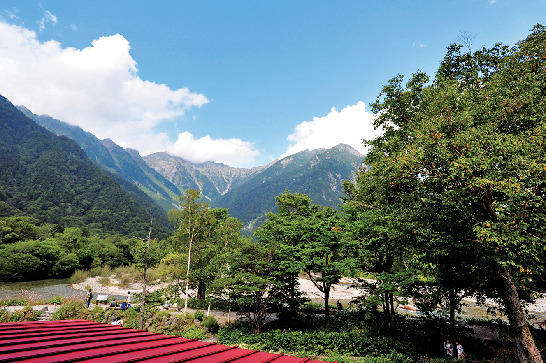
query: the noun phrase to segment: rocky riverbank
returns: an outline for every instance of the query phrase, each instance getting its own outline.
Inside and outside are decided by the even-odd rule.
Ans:
[[[108,284],[103,284],[103,277],[90,277],[84,280],[83,282],[71,285],[73,289],[84,291],[91,289],[94,294],[102,294],[118,296],[126,296],[130,290],[131,294],[138,293],[142,293],[143,287],[143,283],[137,282],[122,285],[119,280],[112,276],[107,279]],[[155,282],[147,285],[147,292],[153,292],[168,286],[170,284],[166,283]]]
[[[113,274],[108,280],[108,285],[101,283],[103,278],[97,277],[91,277],[80,283],[71,285],[75,290],[87,291],[90,287],[94,293],[121,296],[126,296],[129,291],[134,294],[142,292],[142,283],[132,283],[121,286],[120,282]],[[340,283],[333,286],[330,295],[330,301],[334,302],[337,300],[347,303],[362,294],[362,290],[351,286],[354,281],[349,278],[343,278]],[[299,277],[299,288],[307,298],[314,300],[323,300],[323,293],[307,278]],[[533,313],[546,314],[546,298],[538,298],[535,303],[528,306],[528,310]],[[147,291],[152,292],[167,287],[168,283],[155,282],[147,286]],[[469,298],[464,301],[471,304],[476,304],[476,299]],[[485,302],[489,305],[496,305],[492,299]]]

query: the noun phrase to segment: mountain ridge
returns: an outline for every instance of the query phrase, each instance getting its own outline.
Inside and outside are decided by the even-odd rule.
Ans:
[[[316,203],[336,208],[342,192],[342,180],[354,180],[357,171],[363,164],[364,156],[347,144],[339,144],[331,148],[325,148],[306,150],[275,160],[266,165],[249,168],[240,168],[210,161],[201,163],[192,163],[180,157],[160,152],[141,157],[137,150],[122,148],[110,139],[101,140],[80,128],[46,116],[36,116],[24,107],[18,106],[33,120],[59,135],[64,135],[75,140],[93,161],[109,172],[117,176],[119,182],[126,189],[137,188],[149,196],[166,211],[178,207],[178,197],[185,190],[191,188],[201,190],[204,198],[213,207],[228,208],[231,215],[240,219],[251,230],[265,219],[265,213],[275,210],[275,196],[287,190],[294,192],[307,194]]]
[[[14,106],[4,97],[0,95],[0,175],[0,216],[25,215],[35,218],[41,222],[76,227],[84,226],[103,233],[117,233],[128,236],[144,235],[152,217],[156,220],[156,230],[158,235],[165,236],[170,226],[166,216],[154,215],[154,209],[148,211],[142,206],[152,200],[138,202],[133,196],[138,196],[135,190],[125,191],[120,185],[124,180],[116,180],[114,175],[100,168],[90,160],[85,151],[74,141],[66,136],[59,136],[39,125]]]
[[[40,125],[57,135],[64,135],[77,142],[91,160],[108,172],[119,176],[133,184],[145,194],[153,200],[166,211],[177,206],[177,198],[181,191],[142,160],[137,150],[122,148],[110,139],[101,140],[91,133],[85,131],[78,126],[74,126],[46,115],[36,115],[23,106],[17,106],[25,115]]]

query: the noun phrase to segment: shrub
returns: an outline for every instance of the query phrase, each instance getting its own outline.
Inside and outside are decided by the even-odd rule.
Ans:
[[[119,282],[118,286],[123,287],[128,287],[134,280],[134,278],[132,276],[128,275],[123,275],[119,278]]]
[[[203,328],[196,325],[191,325],[184,328],[180,335],[181,336],[188,339],[194,339],[203,340],[207,339],[207,335],[204,329]]]
[[[164,301],[165,290],[164,289],[160,289],[153,292],[147,292],[146,297],[146,304],[157,305],[163,305]],[[136,293],[132,296],[134,296],[134,301],[139,301],[143,298],[141,293]]]
[[[9,299],[4,299],[0,300],[0,306],[25,306],[30,304],[28,300],[23,298],[7,298]]]
[[[323,305],[318,303],[310,302],[309,302],[305,304],[302,309],[304,313],[309,314],[323,313],[324,312]]]
[[[244,343],[253,349],[261,349],[271,351],[295,354],[312,355],[324,355],[333,352],[348,356],[379,356],[391,354],[394,345],[392,340],[383,336],[370,336],[364,331],[357,329],[344,332],[334,332],[318,331],[310,332],[275,330],[266,331],[256,335],[252,334],[247,328],[234,324],[218,331],[218,341],[223,344],[232,345]]]
[[[204,316],[204,312],[200,310],[199,310],[194,313],[195,320],[196,319],[201,322],[203,321]]]
[[[202,324],[206,329],[207,327],[208,332],[214,334],[218,333],[219,329],[219,324],[217,320],[212,316],[210,316],[203,319]]]
[[[81,319],[86,319],[90,318],[91,313],[89,311],[85,306],[84,302],[75,301],[71,301],[59,307],[59,309],[52,315],[52,320],[60,320]]]
[[[45,304],[54,305],[61,305],[63,301],[63,298],[61,296],[57,296],[49,299],[44,302]]]
[[[0,322],[14,322],[31,321],[35,321],[39,319],[41,312],[34,310],[29,306],[27,306],[21,310],[16,310],[18,311],[11,312],[7,309],[0,309]]]
[[[84,282],[90,275],[88,271],[78,270],[76,270],[72,275],[70,278],[70,284],[75,284]]]

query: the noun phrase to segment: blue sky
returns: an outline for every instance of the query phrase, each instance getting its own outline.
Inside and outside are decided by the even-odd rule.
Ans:
[[[122,146],[137,149],[143,155],[164,150],[194,162],[215,161],[242,167],[256,166],[307,148],[330,147],[343,142],[365,152],[360,140],[378,135],[371,125],[373,118],[369,107],[389,79],[400,73],[408,76],[419,69],[433,75],[449,44],[459,41],[461,34],[471,34],[473,50],[499,42],[510,45],[526,37],[535,23],[546,23],[546,0],[338,1],[70,1],[20,1],[4,0],[0,6],[0,93],[14,103],[25,105],[36,114],[47,114],[90,131],[100,138],[111,138]]]

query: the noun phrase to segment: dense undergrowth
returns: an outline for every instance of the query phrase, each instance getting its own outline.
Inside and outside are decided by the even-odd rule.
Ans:
[[[443,342],[447,336],[448,327],[445,319],[396,315],[391,323],[387,324],[380,312],[369,312],[346,310],[334,313],[331,317],[329,330],[324,330],[324,316],[309,308],[294,316],[281,313],[279,319],[266,324],[262,333],[253,334],[245,322],[238,321],[221,328],[215,318],[205,316],[206,302],[195,299],[189,301],[189,307],[204,309],[192,314],[176,314],[156,308],[161,299],[161,293],[154,293],[149,296],[150,305],[143,311],[144,330],[193,339],[206,340],[215,337],[222,344],[304,357],[308,356],[326,361],[379,363],[384,362],[448,362],[444,357]],[[464,362],[511,362],[514,358],[514,346],[505,324],[500,321],[471,321],[472,326],[481,325],[499,332],[501,339],[496,341],[484,341],[473,336],[471,327],[459,326],[455,336],[463,345],[468,355]],[[124,327],[138,328],[138,309],[132,308],[124,311],[108,309],[99,306],[88,310],[82,302],[52,298],[51,303],[61,300],[62,305],[53,315],[52,320],[83,319],[110,324],[114,318],[124,320]],[[7,309],[0,309],[0,322],[38,320],[40,312],[32,310],[28,301],[0,300],[0,305],[5,306],[17,303],[27,305],[22,311],[10,313]],[[546,347],[546,331],[533,330],[534,338],[540,350]]]
[[[283,318],[268,324],[260,334],[253,334],[245,323],[238,322],[221,329],[218,335],[218,342],[228,345],[237,345],[250,348],[302,356],[320,357],[328,361],[349,362],[445,362],[443,343],[447,336],[448,326],[444,319],[437,318],[397,315],[391,324],[386,324],[381,313],[366,313],[354,311],[343,311],[332,315],[330,331],[323,330],[324,319],[321,315],[311,314],[299,315],[291,319]],[[514,344],[509,337],[507,325],[497,324],[496,328],[503,337],[502,341],[483,341],[473,336],[471,327],[459,326],[456,332],[457,340],[462,343],[468,355],[463,361],[470,362],[513,362],[515,358],[514,353]],[[544,347],[546,336],[542,331],[534,330],[535,340],[539,347]]]
[[[21,310],[12,312],[4,308],[0,308],[0,323],[9,322],[35,321],[39,319],[41,312],[34,310],[29,306],[27,306]]]

